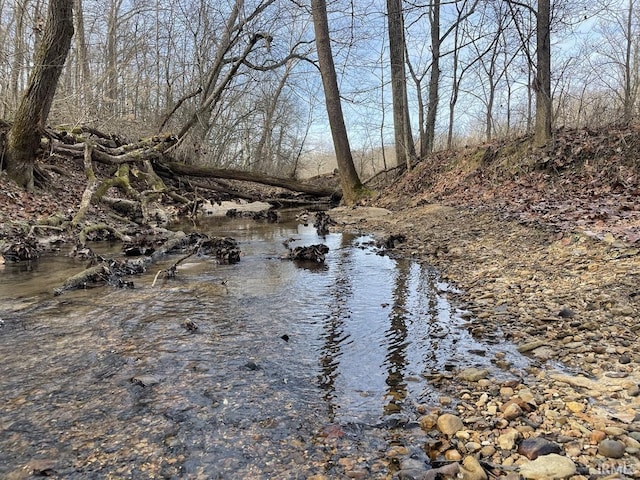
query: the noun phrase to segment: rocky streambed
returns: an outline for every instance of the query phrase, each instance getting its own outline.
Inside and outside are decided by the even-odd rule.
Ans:
[[[443,392],[436,405],[419,405],[421,430],[429,433],[425,450],[432,459],[432,467],[442,467],[430,469],[405,446],[388,453],[397,460],[399,478],[429,479],[461,473],[464,479],[505,478],[553,479],[640,478],[640,356],[637,336],[640,329],[640,309],[637,289],[640,272],[639,248],[609,238],[597,239],[587,231],[558,232],[546,227],[508,221],[491,212],[426,204],[391,212],[377,207],[341,208],[330,212],[340,229],[375,232],[381,237],[401,234],[407,241],[394,247],[394,254],[410,256],[439,268],[444,278],[461,289],[450,294],[469,311],[466,329],[479,338],[492,337],[498,330],[517,345],[520,352],[533,360],[529,367],[519,370],[498,355],[490,361],[515,374],[518,380],[498,381],[482,370],[433,372],[430,379]]]

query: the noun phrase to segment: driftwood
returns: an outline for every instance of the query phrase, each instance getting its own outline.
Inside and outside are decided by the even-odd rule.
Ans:
[[[176,278],[177,269],[178,265],[195,254],[198,247],[196,247],[188,254],[184,256],[179,259],[170,267],[166,269],[160,270],[157,272],[155,276],[151,286],[154,287],[158,278],[161,274],[165,274],[165,278]]]
[[[117,286],[126,286],[122,281],[122,276],[127,275],[144,273],[151,264],[158,261],[171,252],[178,249],[187,246],[194,241],[192,236],[187,236],[182,232],[178,232],[151,255],[139,259],[114,261],[97,256],[93,259],[98,263],[67,279],[63,286],[53,291],[56,296],[68,291],[79,289],[89,288],[98,284],[102,284],[111,283]]]
[[[94,286],[107,284],[122,288],[122,287],[133,288],[133,283],[124,279],[124,277],[141,274],[147,271],[152,264],[173,253],[188,252],[186,256],[182,257],[167,269],[160,270],[154,280],[154,284],[160,274],[164,272],[174,277],[178,264],[195,254],[213,255],[221,262],[232,263],[240,261],[241,252],[237,247],[237,242],[230,238],[209,238],[206,234],[194,233],[187,235],[182,232],[177,233],[149,255],[134,259],[108,259],[98,256],[93,256],[93,260],[98,263],[73,276],[66,280],[62,287],[55,290],[53,294],[58,295],[71,290],[89,288]]]
[[[314,244],[316,245],[304,246],[300,246],[290,249],[288,256],[286,258],[293,260],[300,261],[318,263],[324,263],[325,259],[325,255],[329,252],[329,248],[323,244]]]
[[[314,226],[318,235],[322,236],[326,236],[329,232],[329,227],[337,224],[326,212],[320,211],[315,214]]]

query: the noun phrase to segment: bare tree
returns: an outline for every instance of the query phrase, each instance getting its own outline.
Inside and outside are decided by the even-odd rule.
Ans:
[[[47,22],[44,28],[43,37],[36,54],[36,64],[30,75],[27,89],[20,103],[13,123],[7,135],[7,151],[6,166],[8,175],[20,185],[29,190],[34,189],[34,179],[33,170],[36,153],[40,145],[40,140],[53,100],[60,75],[64,66],[74,32],[73,23],[73,0],[50,0]]]
[[[536,111],[534,137],[534,142],[536,146],[544,146],[548,144],[552,137],[552,105],[551,82],[551,50],[550,27],[551,9],[550,0],[539,0],[536,15],[536,51],[537,65],[535,82],[536,104]]]
[[[14,48],[13,51],[13,61],[10,78],[10,102],[14,110],[17,106],[20,98],[20,93],[25,84],[21,82],[21,77],[27,70],[26,66],[27,48],[25,37],[26,33],[27,11],[29,0],[20,0],[15,3],[14,11],[15,31],[13,39]]]
[[[402,0],[387,0],[388,28],[389,39],[392,95],[396,158],[398,164],[404,163],[409,171],[412,163],[416,156],[414,144],[411,131],[406,81],[405,63],[405,52],[406,46],[404,34],[404,23],[402,9]]]
[[[629,124],[634,118],[640,81],[640,41],[637,36],[639,15],[637,0],[627,0],[626,4],[621,3],[609,5],[599,17],[597,25],[595,29],[597,37],[592,41],[593,45],[588,47],[591,54],[589,58],[593,74],[592,78],[596,85],[605,90],[599,95],[606,95],[605,91],[612,92],[619,117],[614,121],[621,121],[625,124]]]
[[[442,20],[441,15],[443,6],[441,0],[435,0],[420,8],[427,8],[430,32],[430,47],[431,51],[429,68],[429,79],[426,110],[426,117],[424,121],[424,130],[421,126],[420,155],[423,157],[432,151],[435,143],[435,133],[440,93],[441,73],[441,62],[444,57],[451,54],[454,50],[444,48],[445,43],[459,25],[473,15],[479,0],[462,0],[461,5],[455,5],[456,16],[449,25],[442,31]],[[418,89],[418,96],[422,95],[420,83],[425,74],[416,74],[417,68],[410,65],[411,72]],[[422,99],[419,99],[420,109],[422,110]]]
[[[349,206],[357,201],[363,188],[354,165],[343,115],[336,74],[331,47],[326,4],[326,0],[312,0],[311,4],[319,66],[325,95],[325,100],[333,141],[343,194],[343,202]]]

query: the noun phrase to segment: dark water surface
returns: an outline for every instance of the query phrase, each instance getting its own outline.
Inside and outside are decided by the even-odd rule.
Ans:
[[[134,279],[135,290],[106,287],[54,296],[50,293],[84,265],[62,255],[46,257],[33,264],[6,265],[0,273],[0,478],[27,478],[34,472],[72,479],[103,478],[301,479],[323,474],[326,478],[345,478],[345,471],[364,472],[366,478],[389,478],[393,470],[386,453],[396,444],[419,450],[426,434],[406,420],[417,420],[416,405],[434,403],[437,394],[427,381],[430,372],[475,365],[491,367],[492,352],[504,349],[511,356],[510,346],[480,344],[469,336],[458,313],[446,299],[447,288],[432,271],[410,261],[398,261],[376,254],[365,238],[336,233],[320,239],[313,228],[290,222],[270,224],[224,219],[199,227],[213,236],[231,236],[239,241],[243,256],[239,264],[220,265],[211,257],[192,257],[179,266],[177,279],[153,281],[157,271],[175,262],[175,257]],[[323,242],[331,248],[324,265],[300,265],[279,258],[287,251],[281,243],[292,236],[297,246]],[[200,327],[194,333],[181,326],[188,318]]]

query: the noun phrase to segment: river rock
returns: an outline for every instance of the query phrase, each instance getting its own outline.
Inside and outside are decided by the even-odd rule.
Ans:
[[[497,442],[501,449],[506,450],[510,450],[514,448],[516,442],[520,437],[520,433],[518,430],[511,428],[513,429],[509,429],[503,433],[497,438]]]
[[[437,424],[438,430],[444,434],[450,437],[454,435],[457,432],[463,429],[463,422],[458,416],[451,414],[446,413],[439,416],[437,420]]]
[[[612,426],[609,426],[605,427],[604,432],[608,435],[614,436],[618,436],[626,434],[626,430],[620,427]]]
[[[576,473],[576,466],[572,460],[566,457],[556,454],[548,454],[540,457],[528,463],[521,465],[520,470],[520,475],[526,479],[537,480],[552,480],[565,479],[570,477]]]
[[[398,480],[436,480],[442,478],[456,478],[456,475],[460,472],[460,467],[458,463],[454,462],[435,469],[426,471],[422,469],[401,469],[397,474]]]
[[[462,460],[462,456],[458,450],[454,449],[450,449],[446,451],[445,450],[444,456],[447,461],[454,462],[458,462]]]
[[[541,437],[534,437],[522,441],[518,449],[518,453],[526,457],[531,460],[534,460],[539,457],[544,455],[561,453],[561,447],[557,444]]]
[[[421,480],[425,478],[426,471],[419,469],[404,469],[404,468],[398,471],[397,476],[399,480]]]
[[[523,414],[523,411],[521,407],[516,403],[510,403],[505,409],[503,413],[503,417],[507,420],[513,420],[519,417]]]
[[[439,416],[435,413],[429,413],[429,414],[422,416],[419,421],[420,425],[420,426],[423,430],[428,431],[435,427],[437,423],[438,417]]]
[[[472,367],[460,371],[457,376],[461,380],[469,382],[477,382],[480,380],[485,378],[488,374],[488,370],[486,369]]]
[[[585,404],[580,402],[574,401],[569,401],[565,405],[568,410],[574,413],[583,413],[586,407]]]
[[[517,348],[518,352],[523,353],[529,352],[538,348],[542,346],[546,345],[547,342],[544,340],[536,340],[518,346]]]
[[[598,445],[598,454],[610,458],[623,458],[625,451],[625,444],[621,441],[609,439],[606,439],[601,441]]]
[[[469,455],[464,458],[462,466],[460,470],[463,480],[487,480],[488,478],[487,474],[482,467],[477,459],[473,456]]]
[[[141,374],[143,375],[137,375],[131,378],[130,381],[132,384],[144,387],[152,386],[160,383],[160,378],[152,375]]]

